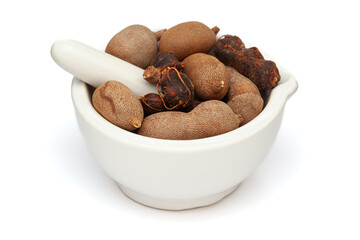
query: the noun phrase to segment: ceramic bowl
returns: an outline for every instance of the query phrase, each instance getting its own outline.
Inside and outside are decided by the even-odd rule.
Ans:
[[[194,208],[213,204],[231,193],[250,175],[271,149],[280,127],[286,102],[290,96],[294,94],[297,89],[297,82],[292,74],[278,65],[281,77],[278,86],[271,91],[264,109],[259,116],[247,124],[233,131],[217,136],[194,140],[162,140],[141,136],[117,127],[106,120],[94,109],[91,102],[92,88],[75,77],[72,83],[72,98],[79,127],[89,149],[99,164],[108,175],[117,182],[121,190],[130,198],[144,205],[160,209],[177,210]]]

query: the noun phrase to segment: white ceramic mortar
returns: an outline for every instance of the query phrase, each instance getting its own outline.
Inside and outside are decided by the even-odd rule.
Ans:
[[[176,210],[186,209],[209,205],[220,200],[235,190],[242,181],[248,177],[265,157],[272,146],[279,130],[284,112],[284,108],[288,98],[294,94],[297,89],[297,83],[293,75],[279,65],[281,80],[276,88],[272,90],[267,105],[259,116],[244,126],[228,133],[208,138],[193,140],[164,140],[145,137],[129,132],[117,127],[106,120],[94,109],[91,103],[91,92],[89,86],[75,77],[72,83],[72,97],[78,124],[90,151],[107,174],[118,183],[122,191],[128,196],[135,201],[148,206],[161,209]],[[271,59],[267,55],[265,59]]]

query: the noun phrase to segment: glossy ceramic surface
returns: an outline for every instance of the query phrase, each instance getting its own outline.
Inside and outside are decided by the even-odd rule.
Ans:
[[[203,139],[183,141],[154,139],[138,135],[121,129],[107,121],[98,114],[91,104],[91,87],[74,77],[72,85],[72,97],[78,124],[89,149],[106,173],[117,182],[124,193],[137,202],[148,206],[162,209],[177,210],[193,208],[208,205],[218,201],[235,190],[238,185],[253,172],[256,167],[266,156],[273,144],[281,124],[285,105],[289,97],[294,94],[297,89],[297,83],[293,75],[278,65],[282,79],[276,88],[272,90],[265,108],[260,115],[246,125],[225,134]]]

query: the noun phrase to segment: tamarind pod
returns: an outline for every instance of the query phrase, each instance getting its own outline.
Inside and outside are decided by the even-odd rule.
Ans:
[[[219,39],[216,43],[214,49],[216,57],[225,64],[232,67],[255,83],[259,90],[269,90],[275,87],[280,80],[280,75],[276,65],[273,61],[265,60],[259,50],[255,47],[250,48],[246,49],[243,44],[241,40],[235,36],[228,35]]]

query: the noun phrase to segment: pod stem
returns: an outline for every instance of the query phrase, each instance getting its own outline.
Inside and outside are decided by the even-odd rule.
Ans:
[[[136,119],[132,119],[131,124],[132,126],[136,128],[140,128],[142,124],[142,123],[139,119],[135,118]]]

